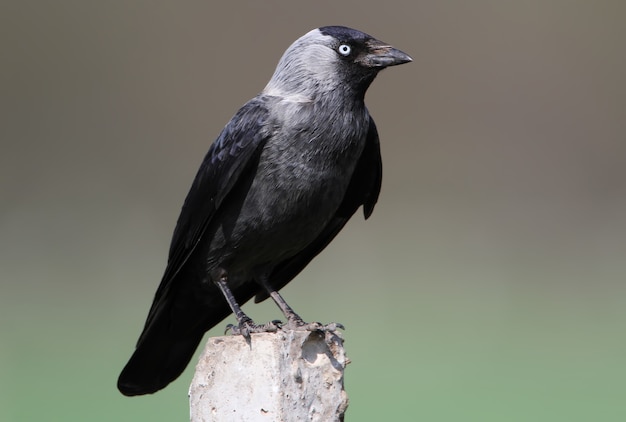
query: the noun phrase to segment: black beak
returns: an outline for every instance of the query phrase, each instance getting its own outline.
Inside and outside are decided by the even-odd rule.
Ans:
[[[381,69],[386,67],[398,65],[413,61],[411,57],[405,53],[382,42],[377,40],[372,40],[367,43],[368,49],[368,53],[361,57],[360,61],[362,66]]]

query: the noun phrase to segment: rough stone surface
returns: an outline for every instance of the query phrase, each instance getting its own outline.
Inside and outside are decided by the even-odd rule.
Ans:
[[[252,334],[249,342],[242,336],[226,336],[209,338],[200,359],[189,392],[191,422],[218,421],[342,421],[349,401],[343,387],[344,367],[349,361],[345,355],[342,338],[336,333],[296,331],[279,331],[275,333]]]

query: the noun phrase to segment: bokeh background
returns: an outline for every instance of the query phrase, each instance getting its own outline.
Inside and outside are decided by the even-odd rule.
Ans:
[[[125,398],[115,390],[116,377],[132,351],[163,270],[170,237],[184,197],[207,148],[237,108],[263,88],[283,51],[292,41],[314,27],[337,23],[361,29],[413,55],[414,63],[383,71],[368,93],[367,102],[381,133],[385,173],[380,202],[368,223],[355,217],[332,245],[283,291],[289,301],[306,319],[343,322],[350,364],[346,377],[350,421],[625,421],[626,413],[626,3],[619,1],[392,1],[298,2],[274,1],[213,2],[190,1],[3,1],[0,7],[0,421],[187,421],[187,391],[194,365],[164,391],[150,397]],[[245,307],[259,322],[280,316],[272,303]]]

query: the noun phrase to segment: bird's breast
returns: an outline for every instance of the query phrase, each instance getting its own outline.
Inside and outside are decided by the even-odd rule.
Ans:
[[[277,223],[298,231],[308,232],[320,229],[334,214],[344,197],[353,172],[364,146],[364,136],[341,137],[334,134],[315,133],[311,134],[304,131],[290,138],[269,143],[261,155],[257,171],[250,192],[251,205],[262,214],[266,211],[270,214],[269,223]]]
[[[364,147],[366,138],[364,114],[361,122],[355,123],[353,118],[316,117],[320,120],[306,123],[296,117],[277,126],[261,152],[257,165],[250,177],[249,185],[240,187],[235,195],[239,199],[230,203],[229,209],[225,210],[220,243],[238,267],[251,267],[279,262],[299,252],[317,237],[335,214],[344,198],[353,173]]]

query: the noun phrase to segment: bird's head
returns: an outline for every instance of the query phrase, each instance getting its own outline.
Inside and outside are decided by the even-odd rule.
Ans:
[[[380,70],[390,66],[398,65],[412,61],[411,57],[399,50],[360,31],[341,26],[327,26],[312,30],[294,42],[283,55],[270,81],[264,90],[266,94],[287,97],[291,96],[306,99],[313,99],[337,90],[352,94],[362,99],[367,89]]]

